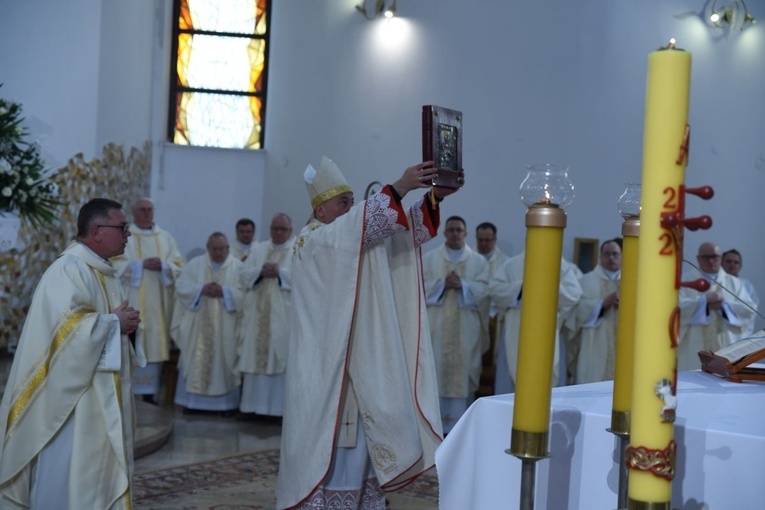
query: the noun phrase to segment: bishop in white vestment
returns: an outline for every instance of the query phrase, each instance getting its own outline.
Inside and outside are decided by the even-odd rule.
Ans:
[[[284,384],[291,316],[291,271],[294,240],[290,218],[285,214],[277,214],[272,220],[270,228],[271,240],[256,244],[241,267],[239,277],[244,294],[241,317],[237,332],[239,348],[238,365],[237,369],[243,376],[240,412],[281,418],[283,414]]]
[[[70,510],[95,509],[130,509],[132,504],[133,438],[134,416],[131,389],[131,360],[137,363],[127,335],[136,331],[140,315],[124,300],[121,285],[108,258],[122,254],[129,234],[128,225],[119,203],[105,199],[94,199],[83,206],[78,217],[78,237],[45,272],[35,292],[14,358],[0,408],[0,508],[20,508]]]
[[[309,166],[304,176],[315,213],[296,239],[292,270],[293,320],[290,342],[279,475],[276,491],[278,509],[301,508],[385,509],[384,491],[401,488],[433,466],[435,450],[441,440],[437,389],[420,270],[420,246],[435,235],[439,221],[438,202],[456,190],[436,188],[406,211],[400,201],[411,190],[428,188],[436,171],[431,161],[408,168],[399,180],[354,207],[352,192],[337,166],[325,156],[318,170]]]
[[[176,282],[177,305],[173,323],[173,336],[180,349],[179,377],[174,402],[191,410],[230,412],[238,409],[240,398],[240,374],[236,371],[237,355],[237,344],[236,331],[242,296],[239,284],[239,272],[242,263],[230,256],[227,239],[222,233],[216,232],[209,237],[207,244],[207,253],[189,261]]]

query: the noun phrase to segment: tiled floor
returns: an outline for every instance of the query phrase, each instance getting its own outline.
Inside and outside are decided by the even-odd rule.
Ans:
[[[137,444],[145,437],[168,437],[165,443],[158,449],[135,460],[135,474],[187,464],[266,449],[280,448],[281,427],[275,424],[256,421],[240,421],[233,417],[223,417],[215,415],[187,415],[183,413],[182,408],[167,404],[162,399],[157,407],[138,400],[136,406],[138,428],[136,438]],[[11,358],[0,357],[0,396],[4,389],[11,363]],[[414,508],[436,508],[432,503],[417,503]],[[434,472],[428,475],[435,476]]]
[[[281,429],[278,425],[249,421],[239,421],[232,417],[226,418],[218,416],[196,415],[184,415],[181,408],[175,408],[172,412],[172,421],[173,429],[166,444],[156,451],[136,460],[135,467],[137,473],[179,465],[203,461],[243,453],[266,449],[279,448],[281,437]],[[154,411],[149,405],[139,405],[137,409],[139,422]],[[157,426],[161,426],[162,421],[156,420]]]

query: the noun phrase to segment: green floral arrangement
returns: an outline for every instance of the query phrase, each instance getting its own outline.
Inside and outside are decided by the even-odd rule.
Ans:
[[[7,212],[16,212],[22,220],[28,220],[36,230],[44,224],[52,224],[57,220],[56,211],[59,205],[59,188],[50,178],[40,155],[40,146],[36,143],[30,143],[25,139],[27,135],[26,129],[22,126],[21,105],[0,98],[0,214]]]

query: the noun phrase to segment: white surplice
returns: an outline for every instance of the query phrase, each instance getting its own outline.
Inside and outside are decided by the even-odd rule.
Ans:
[[[680,334],[677,356],[678,371],[699,369],[702,365],[698,356],[699,351],[715,351],[743,338],[754,320],[755,314],[754,310],[755,305],[744,286],[738,278],[720,269],[716,275],[708,276],[693,268],[685,272],[682,277],[683,282],[704,278],[712,284],[707,292],[700,292],[688,287],[681,287],[679,294],[679,305],[681,313]],[[707,310],[706,293],[715,291],[722,295],[724,302],[721,310]]]
[[[172,334],[181,351],[179,367],[186,381],[179,379],[179,385],[184,385],[183,390],[190,394],[214,397],[224,397],[232,391],[239,392],[240,376],[236,369],[237,355],[236,329],[242,297],[238,277],[241,262],[229,255],[221,265],[213,263],[208,253],[188,261],[176,283],[176,309],[174,313]],[[223,287],[223,298],[201,296],[202,285],[213,281]],[[228,410],[216,406],[210,407],[204,406],[197,409]],[[176,403],[184,405],[176,396]]]
[[[170,329],[174,304],[174,284],[181,271],[184,262],[172,236],[155,224],[150,229],[143,229],[132,223],[130,227],[131,233],[124,254],[113,259],[118,276],[121,280],[124,292],[131,306],[139,310],[143,329],[142,340],[148,363],[148,367],[135,371],[133,383],[133,391],[138,394],[157,394],[159,387],[162,362],[169,360],[170,344]],[[143,266],[143,259],[157,257],[162,261],[161,271],[146,270]]]
[[[582,288],[582,295],[572,315],[575,334],[573,341],[567,347],[575,353],[575,380],[577,384],[613,380],[615,359],[618,316],[618,306],[612,306],[604,310],[602,306],[604,297],[619,291],[620,271],[613,272],[611,276],[599,264],[594,270],[582,276],[579,281]]]
[[[428,314],[438,379],[442,418],[444,429],[447,434],[472,401],[479,384],[482,365],[482,356],[489,348],[488,328],[490,299],[488,290],[489,276],[489,266],[485,258],[466,245],[456,260],[452,260],[446,245],[442,246],[423,256],[423,263]],[[462,289],[445,289],[445,278],[453,271],[461,278]]]
[[[286,368],[291,317],[291,272],[294,237],[280,245],[274,245],[271,240],[256,244],[240,269],[240,286],[245,290],[238,329],[239,352],[237,369],[243,376],[240,411],[280,417],[283,413],[284,372]],[[278,277],[263,278],[259,275],[265,262],[279,264]]]
[[[490,293],[497,304],[499,315],[503,316],[503,330],[500,334],[501,341],[498,350],[498,357],[505,358],[497,360],[496,393],[504,393],[508,387],[514,388],[517,371],[517,362],[520,328],[523,276],[525,261],[525,252],[510,258],[495,274],[490,285]],[[564,322],[573,311],[582,294],[582,289],[578,280],[579,270],[575,265],[561,258],[555,345],[553,367],[553,386],[558,385],[560,358],[560,330]]]

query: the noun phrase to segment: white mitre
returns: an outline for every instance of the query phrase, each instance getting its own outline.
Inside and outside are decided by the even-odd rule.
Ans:
[[[323,156],[318,170],[309,164],[304,173],[304,178],[308,192],[312,207],[315,208],[322,203],[341,194],[352,191],[342,173],[335,163],[327,157]]]

